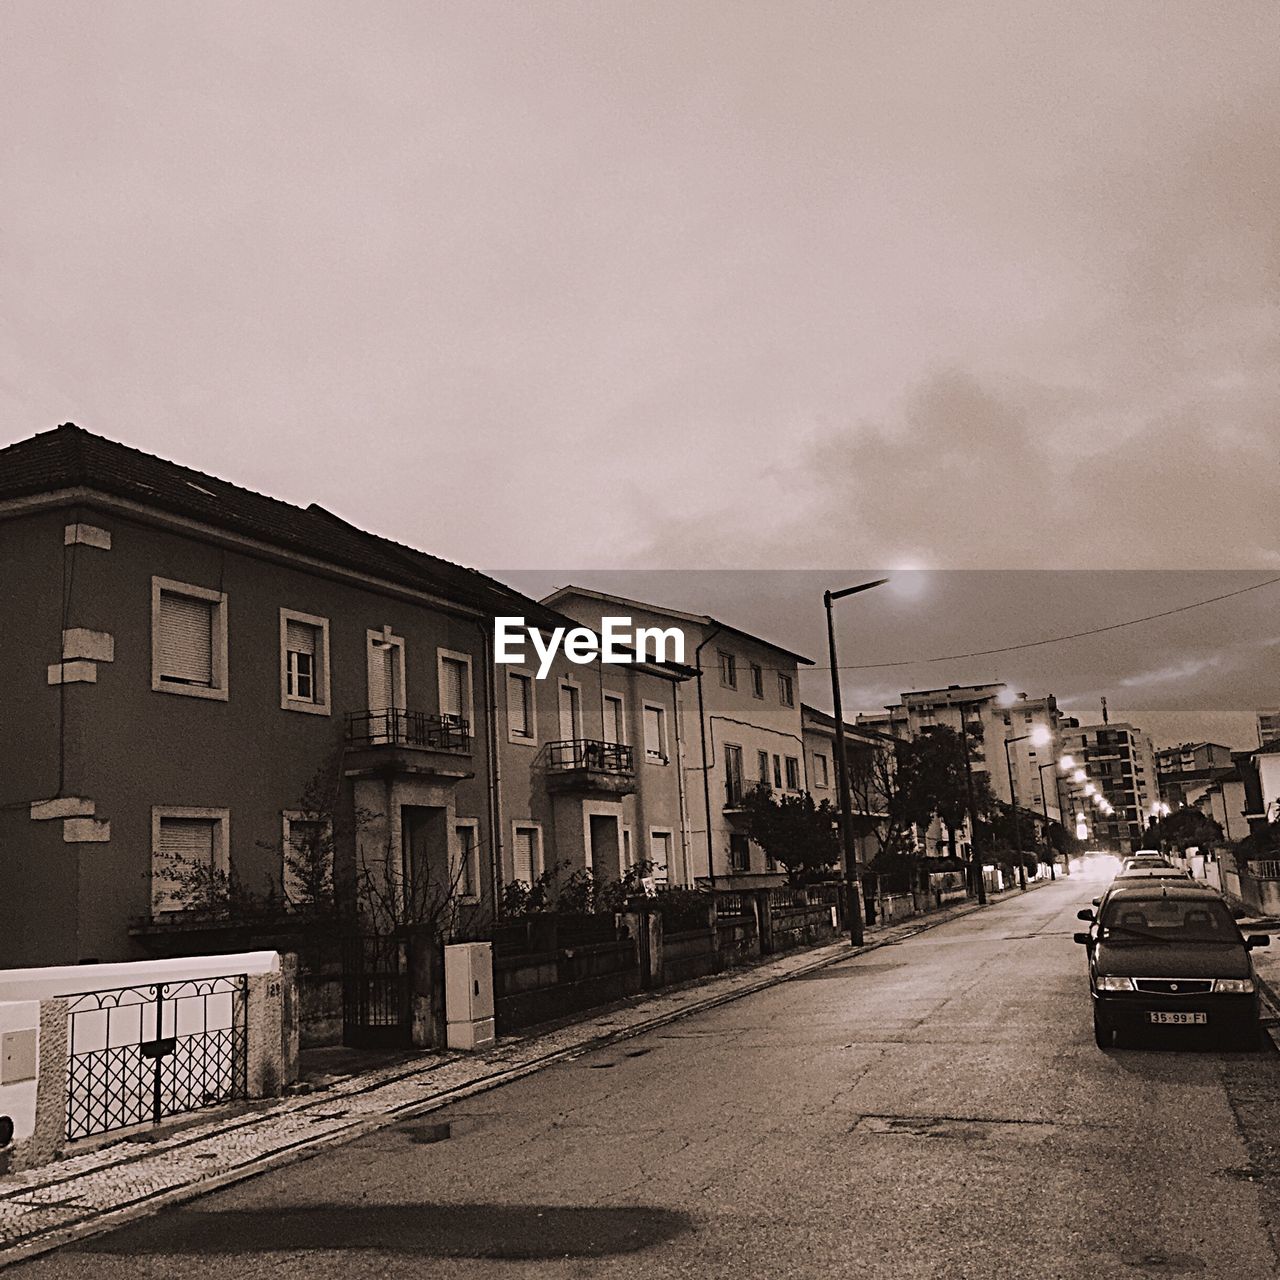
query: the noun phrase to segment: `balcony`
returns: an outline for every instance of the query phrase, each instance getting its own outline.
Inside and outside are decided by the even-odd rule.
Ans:
[[[548,790],[557,793],[593,793],[611,795],[625,795],[635,792],[636,785],[633,748],[629,745],[592,739],[572,739],[547,743],[544,758]]]
[[[474,773],[468,766],[473,751],[469,722],[458,717],[441,716],[400,708],[348,712],[346,719],[346,776],[423,775],[443,780],[458,780],[473,777]]]

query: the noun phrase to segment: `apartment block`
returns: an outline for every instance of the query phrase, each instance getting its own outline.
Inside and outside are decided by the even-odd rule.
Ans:
[[[678,628],[685,636],[685,661],[695,674],[678,689],[679,708],[673,724],[663,730],[664,751],[673,750],[671,762],[683,778],[687,825],[680,874],[690,882],[745,886],[779,882],[781,874],[748,836],[743,801],[751,786],[764,785],[779,793],[798,793],[809,788],[799,689],[799,671],[812,661],[721,620],[568,585],[544,598],[543,604],[597,629],[606,617],[629,617],[634,627]]]
[[[1142,834],[1152,817],[1159,795],[1155,754],[1150,735],[1133,724],[1114,722],[1065,728],[1062,734],[1063,750],[1072,756],[1103,797],[1111,802],[1115,812],[1110,817],[1093,811],[1088,818],[1093,835],[1114,852],[1126,853],[1142,846]]]

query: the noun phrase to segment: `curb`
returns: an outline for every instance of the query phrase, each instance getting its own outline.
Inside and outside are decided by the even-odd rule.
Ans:
[[[975,902],[951,910],[944,918],[923,920],[911,929],[904,920],[902,933],[845,949],[778,975],[770,975],[757,982],[695,1002],[632,1025],[601,1033],[583,1042],[483,1076],[429,1097],[400,1105],[336,1131],[303,1140],[219,1173],[161,1192],[155,1193],[18,1243],[0,1252],[0,1270],[51,1252],[81,1240],[112,1231],[166,1208],[239,1184],[261,1174],[302,1161],[330,1149],[523,1078],[555,1064],[640,1035],[692,1015],[713,1009],[798,977],[897,943],[985,909]],[[987,902],[989,907],[1012,899],[1002,895],[999,902]],[[1029,884],[1027,892],[1050,881]]]

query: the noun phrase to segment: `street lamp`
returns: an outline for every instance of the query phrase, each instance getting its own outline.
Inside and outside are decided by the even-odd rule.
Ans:
[[[962,745],[965,774],[966,798],[970,830],[970,863],[976,882],[975,888],[979,905],[987,905],[987,899],[983,869],[977,849],[977,828],[976,805],[974,795],[966,716],[968,707],[981,704],[975,701],[956,703],[959,711],[960,725],[960,737]]]
[[[1049,835],[1050,825],[1047,797],[1043,774],[1045,769],[1054,769],[1059,765],[1058,761],[1051,760],[1038,766],[1039,780],[1041,795],[1042,809],[1045,825],[1046,842],[1050,845],[1050,859],[1051,879],[1056,881],[1056,865],[1057,855]],[[1057,809],[1061,818],[1061,796],[1057,795]],[[1057,789],[1057,776],[1055,772],[1055,792]]]
[[[883,578],[837,591],[824,591],[824,600],[828,634],[833,706],[836,734],[836,749],[840,810],[840,832],[845,873],[847,919],[852,945],[861,946],[864,940],[864,924],[860,901],[860,881],[852,818],[852,799],[844,731],[844,723],[832,607],[834,601],[884,584],[889,579]]]
[[[1030,739],[1035,746],[1044,745],[1050,740],[1051,734],[1044,724],[1036,724],[1030,732],[1010,738],[1006,736],[1004,744],[1014,826],[1014,835],[1015,855],[1018,859],[1019,885],[1021,890],[1026,891],[1026,880],[1025,863],[1022,857],[1020,824],[1010,747],[1017,742]]]

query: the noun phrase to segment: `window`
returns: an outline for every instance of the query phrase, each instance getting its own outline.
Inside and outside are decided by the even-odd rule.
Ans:
[[[464,723],[469,727],[473,725],[471,677],[471,660],[469,655],[452,651],[438,650],[438,670],[440,713],[442,718],[452,723]]]
[[[760,665],[753,663],[751,666],[751,683],[753,696],[757,698],[764,698],[764,674],[763,669]]]
[[[730,688],[737,688],[736,667],[736,657],[731,653],[721,650],[719,652],[720,682],[722,686]]]
[[[725,753],[726,794],[725,800],[726,806],[738,806],[743,800],[742,751],[741,746],[726,744],[724,749]]]
[[[332,826],[328,820],[293,811],[283,813],[283,859],[281,883],[286,903],[294,908],[328,902],[333,889],[332,868]]]
[[[633,829],[629,826],[624,826],[622,833],[622,848],[623,870],[630,869],[634,864]]]
[[[372,712],[386,712],[405,707],[405,671],[403,638],[393,634],[390,626],[377,630],[367,630],[368,698],[368,710]]]
[[[744,834],[733,833],[729,836],[730,870],[734,872],[747,872],[750,868],[750,846],[749,837]]]
[[[220,895],[229,868],[228,845],[229,811],[224,809],[157,807],[152,809],[152,913],[181,911],[197,908]]]
[[[669,876],[672,852],[672,833],[667,830],[650,830],[650,859],[654,866],[654,879],[657,884],[667,884]]]
[[[785,766],[786,786],[788,790],[798,790],[800,785],[799,764],[798,759],[793,757],[786,757]]]
[[[767,787],[770,780],[769,753],[765,751],[758,751],[758,780],[761,785]]]
[[[280,614],[281,682],[281,708],[319,714],[329,714],[328,619],[281,608]]]
[[[781,789],[782,785],[782,781],[781,760],[780,756],[775,754],[772,758],[773,762],[773,784],[775,788]]]
[[[474,900],[479,898],[479,840],[478,819],[458,820],[455,826],[455,842],[451,860],[450,881],[454,896],[464,900]]]
[[[513,827],[513,879],[531,885],[542,872],[541,829],[536,824],[516,823]]]
[[[581,709],[581,692],[578,686],[562,681],[559,692],[559,734],[561,739],[567,741],[579,740],[583,737]]]
[[[781,704],[789,707],[794,705],[794,689],[792,677],[788,674],[778,673],[779,696]]]
[[[226,701],[228,694],[226,597],[223,593],[162,578],[152,577],[152,686],[153,690]]]
[[[826,756],[820,753],[814,753],[815,786],[821,788],[827,788],[829,784],[829,777],[828,760]]]
[[[625,705],[622,695],[605,692],[603,696],[603,740],[608,743],[621,744],[626,743],[625,720]]]
[[[665,708],[646,703],[643,710],[645,759],[650,762],[664,764],[668,762],[666,735],[666,721]]]
[[[509,740],[516,742],[532,742],[536,740],[536,726],[534,704],[534,687],[531,675],[520,672],[509,672],[507,685],[508,727]]]

